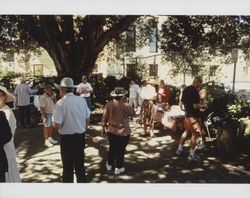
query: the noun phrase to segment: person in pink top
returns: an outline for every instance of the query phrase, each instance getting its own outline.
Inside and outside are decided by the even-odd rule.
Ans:
[[[126,147],[128,144],[130,137],[131,129],[129,125],[129,118],[134,115],[134,111],[132,107],[127,103],[127,99],[125,96],[128,92],[121,87],[116,87],[114,91],[112,91],[110,95],[114,98],[109,102],[105,106],[103,115],[102,120],[103,133],[108,135],[109,143],[108,157],[108,161],[106,165],[107,170],[110,171],[115,167],[115,174],[119,174],[125,172],[124,162],[124,158]]]

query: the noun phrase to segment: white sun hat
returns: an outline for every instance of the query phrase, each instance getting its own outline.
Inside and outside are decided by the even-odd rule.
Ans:
[[[7,98],[6,102],[13,102],[15,98],[15,96],[11,93],[4,87],[0,85],[0,90],[4,92],[6,94]]]
[[[76,88],[77,86],[78,85],[74,85],[73,79],[68,77],[65,77],[61,80],[60,85],[55,83],[54,82],[54,86],[58,89],[62,88],[60,87],[71,88]]]

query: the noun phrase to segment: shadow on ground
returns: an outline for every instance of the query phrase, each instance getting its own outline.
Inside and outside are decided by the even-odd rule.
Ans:
[[[143,128],[134,122],[131,123],[133,133],[132,133],[125,157],[125,162],[126,172],[118,176],[111,172],[106,171],[105,166],[107,155],[108,144],[107,137],[101,136],[100,115],[99,118],[94,118],[94,122],[90,126],[86,136],[85,161],[86,170],[89,182],[100,183],[250,183],[250,163],[249,154],[239,153],[235,156],[223,158],[217,153],[214,141],[209,141],[207,150],[202,153],[202,161],[198,162],[191,162],[187,160],[187,156],[178,157],[175,153],[177,147],[180,134],[174,134],[165,130],[160,126],[155,128],[155,136],[152,138],[143,136]],[[15,136],[15,141],[17,153],[17,160],[21,176],[23,182],[60,182],[62,168],[59,145],[49,148],[45,148],[43,144],[43,130],[42,125],[28,130],[22,129],[18,129]],[[55,132],[54,137],[59,140],[59,135]]]

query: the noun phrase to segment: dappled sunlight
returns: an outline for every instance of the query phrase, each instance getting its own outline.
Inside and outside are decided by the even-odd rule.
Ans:
[[[186,169],[179,171],[184,174],[190,173],[189,174],[193,172],[190,170],[184,170]]]
[[[85,148],[85,156],[95,156],[99,155],[99,152],[96,148],[92,147],[89,147]]]
[[[100,124],[98,125],[91,124],[86,134],[85,159],[85,168],[89,182],[100,183],[194,183],[218,183],[239,182],[241,183],[250,182],[250,163],[248,154],[240,154],[236,159],[223,160],[217,155],[215,140],[208,141],[208,150],[202,153],[202,160],[199,162],[192,162],[188,161],[187,156],[177,156],[175,153],[178,145],[178,141],[181,134],[164,130],[159,127],[155,128],[153,137],[145,136],[144,134],[143,127],[132,121],[132,132],[130,140],[125,153],[125,164],[126,172],[120,175],[115,175],[113,170],[108,172],[105,166],[107,159],[109,145],[107,136],[101,136],[102,129]],[[59,144],[49,148],[44,147],[43,143],[43,131],[41,126],[30,131],[25,131],[21,130],[17,131],[16,140],[17,161],[21,176],[23,182],[61,182],[62,166]],[[187,150],[190,142],[186,141],[184,146]],[[59,135],[55,134],[55,138],[59,140]]]
[[[226,168],[229,172],[236,174],[242,174],[242,173],[246,174],[250,176],[250,174],[249,170],[246,170],[244,166],[236,166],[229,164],[222,164],[222,166]]]
[[[138,149],[138,146],[134,145],[128,145],[126,149],[126,151],[131,152],[129,151],[134,151]]]

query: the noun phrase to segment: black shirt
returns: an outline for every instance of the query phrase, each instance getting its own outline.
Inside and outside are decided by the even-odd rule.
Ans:
[[[199,109],[195,109],[193,108],[193,104],[196,104],[200,102],[200,98],[198,90],[193,86],[191,85],[184,89],[181,101],[183,102],[185,109],[186,113],[186,117],[192,117],[199,118]]]
[[[11,130],[7,119],[4,112],[2,111],[0,111],[0,130],[1,128],[0,135],[0,174],[2,174],[8,171],[8,164],[6,156],[4,149],[4,145],[10,141],[12,137]]]

